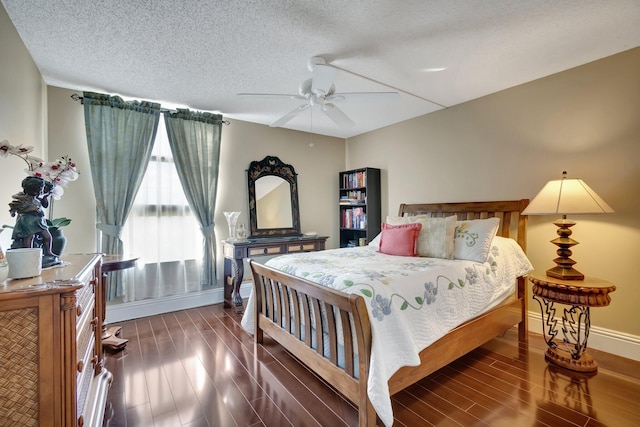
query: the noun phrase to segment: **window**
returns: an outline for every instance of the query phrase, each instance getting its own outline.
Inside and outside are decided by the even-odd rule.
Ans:
[[[149,164],[123,231],[124,252],[129,256],[138,257],[137,268],[126,272],[124,285],[124,303],[138,300],[201,290],[200,279],[200,269],[203,240],[199,225],[188,205],[173,160],[164,123],[161,118]]]

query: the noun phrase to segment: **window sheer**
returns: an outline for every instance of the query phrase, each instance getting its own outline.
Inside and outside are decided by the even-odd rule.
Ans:
[[[202,235],[198,222],[189,207],[179,180],[169,144],[165,124],[160,122],[150,161],[130,214],[122,233],[125,255],[138,257],[137,267],[126,271],[123,302],[128,302],[198,291],[202,289],[200,282],[200,274],[202,254]]]

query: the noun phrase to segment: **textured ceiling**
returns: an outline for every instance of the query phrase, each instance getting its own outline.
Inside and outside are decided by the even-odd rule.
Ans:
[[[338,128],[316,107],[307,110],[282,127],[346,138],[445,108],[640,46],[640,1],[636,0],[404,0],[324,0],[272,1],[250,0],[227,1],[123,0],[0,0],[48,85],[79,90],[89,90],[160,102],[169,107],[179,106],[222,113],[225,117],[268,125],[301,103],[292,99],[249,98],[236,95],[243,92],[296,94],[300,82],[312,76],[305,65],[311,56],[321,56],[340,70],[335,80],[336,92],[397,91],[402,95],[392,102],[335,102],[357,125],[347,129]],[[424,71],[430,68],[447,68],[436,72]]]

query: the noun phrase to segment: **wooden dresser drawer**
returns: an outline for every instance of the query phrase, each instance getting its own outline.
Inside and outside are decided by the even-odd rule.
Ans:
[[[82,360],[86,358],[86,354],[90,351],[95,354],[95,348],[94,343],[96,330],[94,329],[97,322],[92,315],[93,310],[89,310],[81,316],[76,328],[77,329],[76,342],[77,356],[78,360]]]
[[[77,361],[76,365],[77,373],[77,415],[80,416],[84,413],[85,406],[95,372],[95,365],[98,361],[95,349],[95,341],[97,318],[87,315],[90,313],[85,313],[86,315],[81,316],[77,331]]]
[[[249,248],[248,253],[249,257],[255,256],[274,255],[286,253],[286,248],[282,245],[267,245],[263,246],[258,246]]]
[[[95,302],[94,287],[88,283],[76,292],[76,308],[77,322],[79,323],[81,318],[82,318],[86,315],[94,316],[93,311],[95,306]],[[87,313],[88,310],[92,313]]]
[[[316,251],[316,246],[314,242],[308,242],[304,243],[296,242],[297,243],[288,244],[287,247],[287,252],[290,253],[303,252],[307,252]]]

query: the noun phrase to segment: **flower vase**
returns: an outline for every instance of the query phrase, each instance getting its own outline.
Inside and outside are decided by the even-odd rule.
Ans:
[[[229,236],[227,240],[227,241],[231,242],[235,242],[236,240],[236,226],[238,218],[241,212],[224,212],[224,214],[228,223],[229,232]]]
[[[247,231],[245,227],[244,223],[240,223],[237,225],[236,232],[236,240],[239,242],[246,242],[247,240]]]
[[[50,229],[51,239],[51,251],[56,255],[60,256],[64,250],[66,246],[67,241],[66,237],[63,233],[62,229],[59,228],[55,229]]]

